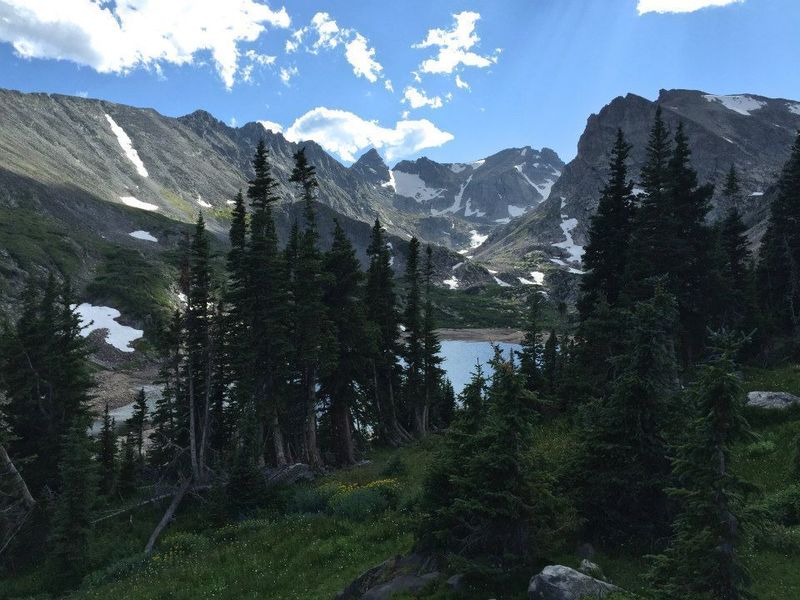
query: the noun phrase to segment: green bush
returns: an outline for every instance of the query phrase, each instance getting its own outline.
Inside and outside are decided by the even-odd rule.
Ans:
[[[408,470],[407,466],[400,456],[399,454],[393,454],[381,470],[379,474],[383,477],[395,477],[407,475]]]
[[[359,521],[373,517],[385,511],[389,508],[389,502],[384,494],[380,489],[374,488],[357,488],[355,490],[333,496],[330,501],[330,510],[333,515]]]
[[[760,547],[783,553],[795,553],[800,552],[800,527],[786,527],[782,525],[775,525],[765,529],[758,537],[757,542]]]
[[[791,527],[800,525],[800,485],[796,484],[787,487],[766,497],[761,506],[765,513],[768,519],[777,524]]]
[[[777,447],[774,441],[770,440],[760,440],[760,441],[749,444],[745,449],[746,454],[751,457],[755,457],[764,456],[773,453]]]
[[[291,513],[310,514],[315,514],[323,512],[328,508],[329,495],[317,487],[307,487],[303,486],[296,489],[287,504],[287,511]]]

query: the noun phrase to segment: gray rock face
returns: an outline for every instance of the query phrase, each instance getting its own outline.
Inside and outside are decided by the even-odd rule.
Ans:
[[[403,592],[417,592],[430,583],[441,577],[436,562],[430,557],[419,554],[411,554],[406,556],[396,556],[365,572],[355,580],[336,596],[336,600],[354,600],[364,598],[368,598],[372,600],[388,600],[395,594]]]
[[[591,217],[596,210],[600,192],[608,175],[609,152],[618,128],[622,128],[628,141],[633,147],[629,162],[629,175],[636,185],[645,159],[646,145],[657,106],[661,106],[665,122],[672,131],[682,121],[689,139],[693,166],[698,171],[699,181],[717,185],[710,218],[716,219],[726,214],[728,208],[720,194],[728,168],[734,163],[740,176],[743,194],[739,204],[752,241],[757,243],[762,235],[775,181],[788,157],[800,123],[800,102],[752,95],[730,96],[714,96],[701,91],[679,90],[662,90],[655,102],[633,94],[617,98],[588,119],[575,159],[566,165],[547,200],[520,219],[495,230],[476,255],[477,259],[490,260],[499,257],[522,257],[533,250],[542,251],[574,268],[579,265],[570,261],[569,254],[552,245],[565,242],[564,226],[568,226],[570,218],[577,220],[569,232],[576,245],[585,245]]]
[[[794,395],[786,392],[756,391],[748,392],[746,404],[748,406],[765,409],[775,410],[786,409],[792,406],[796,406],[800,405],[800,397]]]
[[[532,578],[528,590],[528,600],[572,600],[601,599],[614,592],[623,592],[621,588],[594,578],[562,565],[552,565],[544,568],[542,572]]]
[[[418,592],[430,583],[440,578],[440,574],[436,572],[432,572],[421,576],[411,575],[401,575],[384,584],[374,587],[361,596],[362,600],[391,600],[396,594],[405,593],[413,593]]]

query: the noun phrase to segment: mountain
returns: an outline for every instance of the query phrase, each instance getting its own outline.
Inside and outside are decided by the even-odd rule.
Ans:
[[[730,165],[734,163],[740,176],[745,197],[740,207],[754,243],[758,242],[763,231],[773,186],[785,161],[800,124],[800,102],[747,94],[723,96],[688,90],[662,90],[655,102],[633,94],[616,98],[589,119],[579,142],[576,157],[565,166],[548,199],[521,218],[495,230],[475,253],[475,259],[502,266],[516,265],[519,269],[553,267],[576,272],[592,215],[596,209],[600,191],[606,178],[609,155],[617,129],[621,127],[633,148],[630,159],[630,172],[635,182],[644,161],[646,144],[657,106],[661,106],[665,122],[673,131],[682,120],[689,138],[693,165],[698,172],[700,181],[715,183],[716,189],[710,219],[718,219],[727,209],[719,193]]]

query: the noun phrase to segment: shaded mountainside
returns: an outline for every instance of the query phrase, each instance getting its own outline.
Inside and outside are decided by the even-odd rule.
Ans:
[[[476,259],[503,265],[534,262],[559,264],[562,268],[575,269],[580,266],[575,259],[580,253],[606,177],[609,154],[617,128],[622,128],[629,143],[633,145],[630,162],[630,172],[635,182],[644,161],[645,148],[657,105],[661,105],[666,123],[673,130],[683,120],[692,150],[692,164],[698,172],[700,181],[717,184],[710,218],[717,219],[727,211],[719,195],[726,174],[731,164],[735,165],[742,182],[743,198],[740,206],[754,242],[758,241],[763,231],[774,184],[785,161],[800,124],[800,102],[751,95],[717,96],[698,91],[662,90],[656,102],[632,94],[616,98],[598,113],[590,116],[585,130],[580,139],[576,158],[566,165],[548,200],[522,218],[494,231],[476,254]]]

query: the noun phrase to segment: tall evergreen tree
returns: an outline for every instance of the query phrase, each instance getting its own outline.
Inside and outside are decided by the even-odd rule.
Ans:
[[[676,371],[673,329],[678,312],[674,298],[663,289],[663,284],[657,284],[654,298],[636,304],[627,325],[625,350],[617,360],[619,373],[611,385],[608,395],[594,402],[586,416],[577,461],[573,469],[576,490],[582,503],[581,513],[586,520],[588,533],[595,538],[611,544],[634,543],[649,546],[665,534],[668,523],[666,496],[664,490],[669,473],[668,449],[663,435],[669,410],[670,395],[675,387]]]
[[[123,498],[129,498],[135,494],[138,482],[140,469],[140,464],[137,455],[137,441],[132,435],[128,435],[124,440],[122,446],[122,454],[120,462],[117,487],[119,495]]]
[[[738,349],[730,335],[716,335],[713,343],[717,346],[710,361],[701,367],[698,379],[689,394],[689,404],[693,414],[684,441],[678,446],[672,469],[676,485],[669,492],[679,505],[679,513],[673,527],[674,533],[669,546],[655,561],[651,575],[658,597],[668,599],[694,599],[735,600],[753,597],[747,590],[749,577],[744,567],[740,551],[743,535],[741,515],[744,497],[753,487],[740,479],[730,467],[732,445],[753,436],[743,415],[743,395],[734,358]]]
[[[62,437],[62,446],[58,466],[60,482],[60,491],[56,500],[52,523],[52,549],[61,575],[69,582],[74,581],[84,568],[91,525],[91,512],[94,506],[97,481],[95,464],[92,456],[91,441],[87,434],[85,421],[75,420]]]
[[[436,329],[432,296],[433,286],[433,266],[432,249],[429,244],[426,248],[425,262],[423,271],[424,287],[424,303],[422,311],[422,343],[424,402],[423,416],[426,430],[430,427],[431,415],[437,405],[447,405],[444,396],[445,391],[444,382],[444,371],[441,366],[444,359],[440,356],[441,346]],[[448,422],[435,422],[436,427],[446,427]],[[443,416],[447,414],[448,410],[440,411],[436,410],[437,416]]]
[[[318,468],[323,465],[317,440],[317,399],[316,390],[323,361],[326,357],[326,344],[330,342],[326,311],[322,296],[322,261],[314,207],[315,191],[318,186],[315,169],[308,161],[304,147],[294,154],[295,165],[290,178],[300,189],[301,198],[304,203],[305,227],[300,236],[294,281],[294,360],[300,376],[301,397],[305,407],[303,436],[305,460],[313,467]]]
[[[403,356],[406,362],[403,393],[404,403],[409,413],[409,422],[417,437],[423,437],[427,431],[427,424],[424,369],[424,340],[421,293],[421,273],[419,261],[419,241],[413,236],[409,243],[405,274],[406,295],[403,322],[405,329],[405,341],[403,351]]]
[[[800,229],[797,225],[800,221],[800,133],[798,133],[789,159],[784,167],[778,183],[778,193],[771,205],[767,229],[762,240],[758,270],[758,276],[762,313],[767,317],[771,331],[787,337],[792,341],[793,351],[797,350],[800,337]]]
[[[257,146],[253,161],[254,177],[249,183],[247,194],[251,204],[250,235],[247,250],[247,303],[249,320],[248,353],[253,359],[248,368],[252,377],[251,390],[257,423],[253,433],[256,437],[251,446],[259,452],[258,460],[261,465],[265,463],[264,450],[267,432],[271,433],[274,460],[279,465],[286,465],[285,445],[279,419],[284,406],[287,356],[287,331],[285,267],[279,252],[272,207],[279,199],[276,193],[277,182],[271,173],[266,146],[262,139]]]
[[[559,376],[559,341],[555,329],[551,329],[549,336],[545,343],[542,355],[542,392],[551,396],[556,393]]]
[[[367,385],[370,379],[369,358],[374,351],[370,347],[362,290],[363,275],[353,247],[339,223],[335,220],[332,247],[325,255],[323,268],[325,275],[324,301],[336,339],[329,360],[330,365],[323,374],[321,392],[329,397],[334,446],[337,464],[350,465],[355,463],[355,450],[352,431],[352,414],[360,393]]]
[[[151,420],[151,424],[153,431],[149,438],[148,458],[151,465],[160,469],[170,464],[179,449],[181,433],[179,414],[179,407],[182,403],[183,387],[180,377],[181,351],[181,340],[183,324],[183,318],[180,312],[176,310],[163,336],[161,350],[162,360],[158,380],[163,392],[156,402]]]
[[[148,409],[146,395],[143,387],[137,394],[134,403],[133,411],[128,422],[130,431],[129,435],[133,437],[135,444],[137,456],[140,462],[143,461],[143,450],[145,425],[148,415]]]
[[[543,301],[541,294],[537,291],[532,291],[528,294],[525,330],[525,334],[521,345],[521,349],[518,353],[520,364],[519,371],[526,381],[526,388],[532,392],[541,389],[542,383],[541,365],[540,364],[543,351],[540,324]]]
[[[372,330],[375,353],[371,360],[373,379],[372,391],[376,412],[379,416],[378,433],[381,440],[390,445],[397,446],[410,441],[411,437],[398,419],[399,366],[398,361],[398,319],[391,253],[380,222],[376,218],[367,252],[370,259],[365,294],[368,320]]]
[[[601,194],[596,214],[592,218],[586,247],[583,258],[583,266],[586,273],[581,279],[581,294],[578,306],[582,322],[589,318],[599,298],[603,297],[610,306],[616,306],[622,289],[634,212],[633,182],[628,179],[627,161],[632,147],[626,142],[623,132],[619,129],[611,153],[609,178]]]
[[[116,478],[117,460],[117,441],[114,420],[110,417],[108,403],[106,403],[103,415],[103,421],[97,443],[97,460],[100,472],[99,483],[99,489],[102,494],[108,496],[113,492]]]

